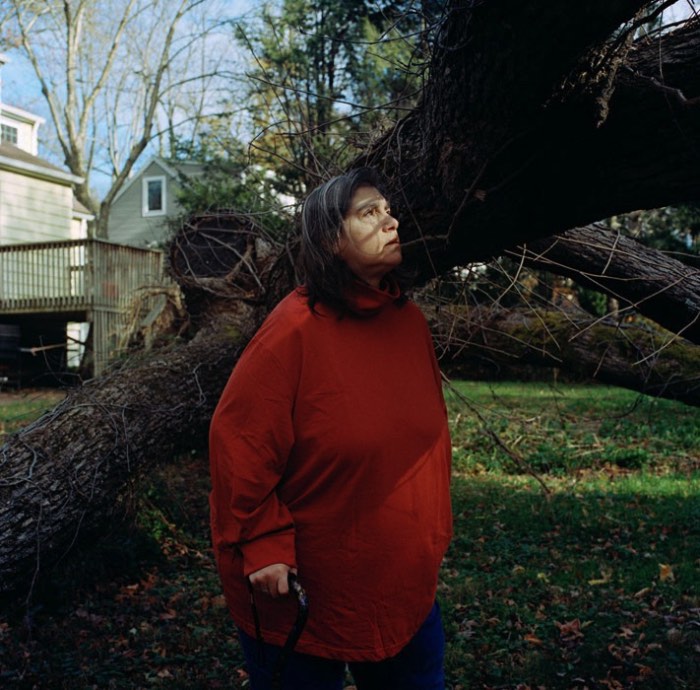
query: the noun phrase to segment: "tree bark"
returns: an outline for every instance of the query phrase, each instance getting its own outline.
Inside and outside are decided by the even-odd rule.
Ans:
[[[678,400],[691,405],[700,405],[700,348],[648,324],[594,318],[579,310],[554,311],[490,308],[443,307],[439,309],[425,309],[436,343],[442,366],[450,369],[469,368],[469,361],[487,360],[492,366],[523,364],[561,369],[608,384],[624,387],[654,396]]]
[[[150,466],[186,450],[205,446],[210,418],[239,353],[269,308],[264,296],[291,284],[291,277],[277,261],[278,251],[259,239],[252,220],[232,214],[226,217],[204,216],[183,228],[170,253],[171,270],[180,282],[199,329],[190,341],[148,354],[135,355],[110,372],[74,390],[54,410],[10,437],[0,451],[0,593],[33,584],[36,575],[66,553],[79,536],[97,531],[111,518],[123,513],[125,496],[131,482]]]
[[[519,243],[555,234],[620,213],[696,199],[700,180],[697,152],[700,147],[700,101],[700,21],[693,19],[675,32],[612,48],[601,45],[611,24],[617,24],[622,15],[632,20],[635,10],[650,3],[595,2],[556,7],[550,0],[527,3],[510,2],[452,3],[431,67],[431,78],[419,107],[356,162],[380,167],[389,179],[393,202],[402,218],[401,238],[416,249],[413,259],[427,278],[457,264],[486,260]],[[589,11],[598,23],[586,28]]]
[[[202,446],[217,398],[235,361],[241,339],[231,324],[224,322],[217,328],[202,329],[190,343],[143,359],[131,361],[108,375],[71,392],[55,409],[9,438],[0,453],[0,592],[31,584],[32,576],[65,553],[82,531],[90,532],[100,528],[106,520],[123,512],[122,498],[126,487],[145,467],[190,448]]]
[[[700,346],[700,271],[657,250],[648,248],[630,238],[594,225],[565,232],[553,238],[533,241],[510,253],[516,260],[523,259],[526,265],[571,277],[578,283],[606,293],[616,298],[629,309],[639,312],[671,331]]]

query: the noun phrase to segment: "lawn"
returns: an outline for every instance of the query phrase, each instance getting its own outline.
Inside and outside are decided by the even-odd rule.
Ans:
[[[700,688],[700,426],[696,409],[611,388],[585,385],[493,384],[459,382],[445,389],[453,435],[455,536],[443,568],[439,592],[448,640],[447,665],[449,688],[580,688]],[[189,454],[162,468],[134,489],[133,513],[127,524],[117,526],[61,564],[28,602],[5,601],[0,616],[0,688],[246,688],[239,649],[225,610],[209,551],[206,506],[208,484],[206,458]],[[8,405],[1,405],[0,420],[7,417]]]
[[[12,392],[7,392],[0,390],[0,444],[4,436],[26,425],[45,412],[51,409],[66,396],[61,390],[45,389],[35,389]]]

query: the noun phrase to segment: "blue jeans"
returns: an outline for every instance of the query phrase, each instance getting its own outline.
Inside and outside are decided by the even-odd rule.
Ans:
[[[379,662],[350,662],[348,666],[358,690],[445,690],[444,662],[445,641],[439,608],[436,602],[424,623],[409,643],[395,656]],[[282,673],[282,690],[343,690],[346,663],[299,653],[291,652]],[[272,670],[280,651],[280,647],[264,643],[265,665],[260,664],[260,649],[256,639],[239,630],[239,638],[245,657],[252,690],[270,690]]]

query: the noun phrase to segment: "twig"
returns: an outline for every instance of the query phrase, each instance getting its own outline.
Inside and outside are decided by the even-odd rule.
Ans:
[[[441,376],[450,389],[460,400],[464,404],[476,415],[487,433],[497,446],[513,460],[520,470],[531,476],[539,483],[546,495],[550,495],[551,491],[542,479],[530,466],[522,457],[508,446],[490,426],[488,422],[475,406],[459,391],[455,387],[446,375],[442,372]]]

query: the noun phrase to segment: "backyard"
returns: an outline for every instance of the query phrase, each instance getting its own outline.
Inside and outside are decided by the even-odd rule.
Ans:
[[[449,688],[548,688],[699,688],[700,668],[700,430],[697,409],[604,386],[458,382],[445,387],[453,435],[455,536],[443,567],[439,593],[448,640],[447,669]],[[29,600],[5,599],[0,612],[0,686],[11,688],[247,688],[241,655],[223,602],[209,547],[207,516],[208,471],[205,452],[189,451],[132,485],[126,520],[78,547],[37,584]],[[52,406],[61,395],[36,391],[4,394],[0,402],[0,433],[9,433]]]

